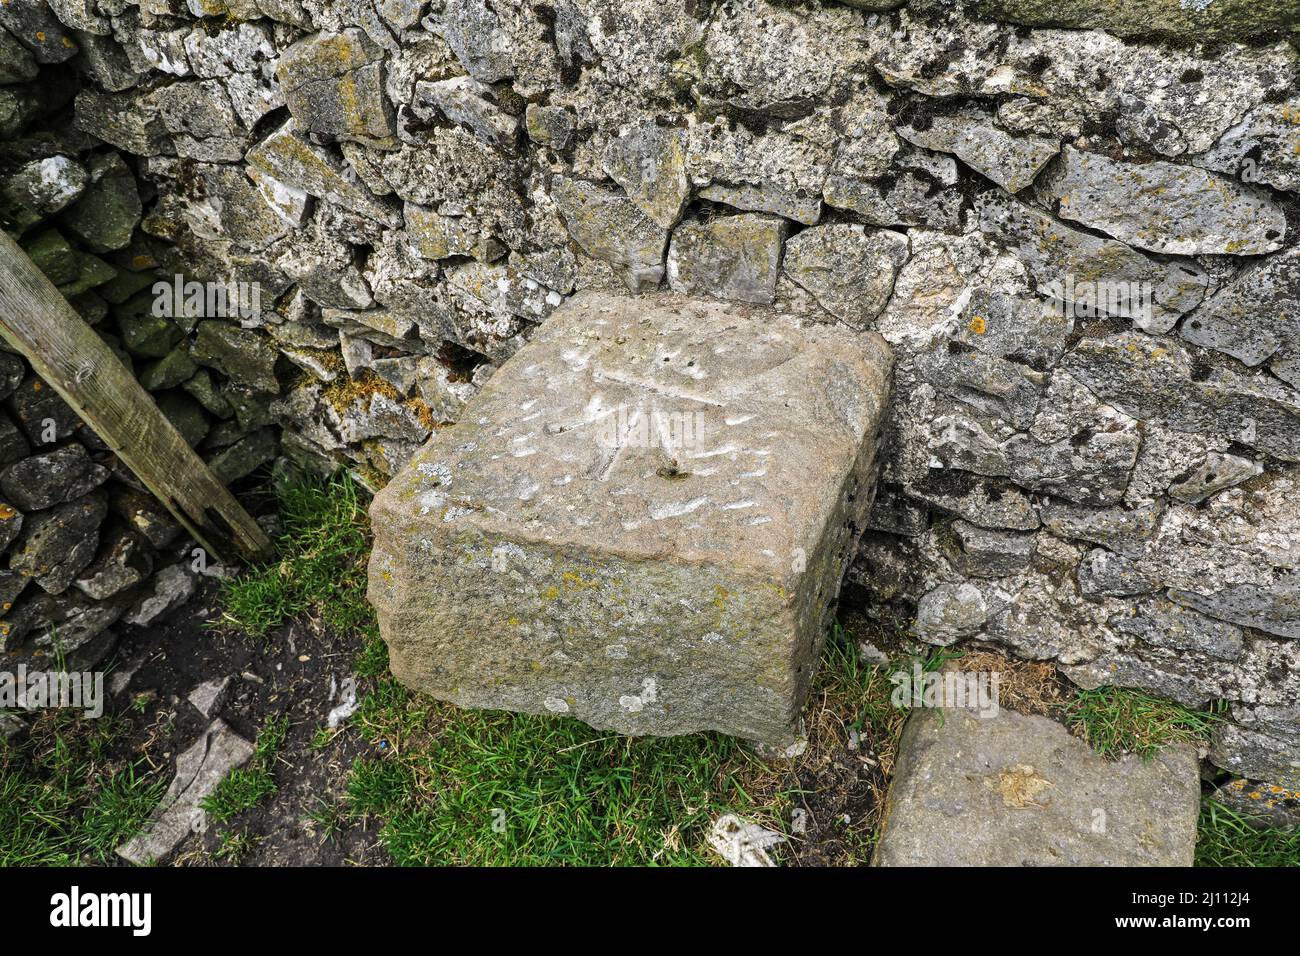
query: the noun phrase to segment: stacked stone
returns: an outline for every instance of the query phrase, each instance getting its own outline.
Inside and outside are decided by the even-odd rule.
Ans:
[[[136,180],[136,158],[77,128],[72,110],[77,85],[69,64],[87,55],[102,35],[66,29],[44,5],[9,3],[0,8],[0,44],[4,49],[0,104],[4,109],[0,155],[0,224],[153,395],[169,419],[227,484],[273,459],[278,447],[269,409],[275,378],[246,387],[242,373],[250,365],[235,328],[205,321],[196,336],[188,334],[192,325],[157,314],[154,285],[164,277],[152,243],[137,228],[151,191]],[[6,667],[59,660],[72,669],[94,666],[113,645],[112,625],[122,620],[146,624],[193,592],[191,547],[180,526],[21,356],[0,346],[0,657]],[[228,367],[241,370],[236,378],[212,371]]]
[[[931,643],[983,640],[1059,664],[1077,681],[1141,687],[1190,704],[1230,701],[1212,756],[1225,768],[1294,787],[1300,745],[1296,482],[1300,482],[1300,269],[1296,265],[1300,138],[1295,4],[1288,2],[851,0],[845,4],[756,0],[432,0],[58,0],[45,7],[14,2],[0,7],[16,43],[37,59],[77,48],[76,131],[128,157],[149,186],[141,228],[160,264],[201,279],[258,281],[271,308],[240,324],[200,323],[190,355],[253,394],[275,397],[264,413],[285,424],[284,450],[323,469],[344,463],[377,486],[568,296],[583,288],[675,291],[785,307],[886,336],[898,357],[894,423],[883,486],[854,580],[873,613],[898,615]],[[11,11],[43,10],[43,41]]]

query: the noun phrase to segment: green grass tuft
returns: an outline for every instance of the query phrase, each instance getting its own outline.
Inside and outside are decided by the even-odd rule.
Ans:
[[[232,770],[213,792],[199,803],[213,822],[221,824],[254,807],[278,791],[273,772],[274,760],[286,736],[289,724],[287,716],[268,718],[258,736],[254,753],[248,766]]]
[[[1145,759],[1151,759],[1162,746],[1179,741],[1199,743],[1207,740],[1219,716],[1216,711],[1193,711],[1168,701],[1138,691],[1112,687],[1105,687],[1092,690],[1080,690],[1066,707],[1065,718],[1068,725],[1102,755],[1113,758],[1131,752]]]
[[[1216,867],[1300,867],[1300,829],[1267,829],[1254,826],[1241,814],[1212,800],[1204,800],[1199,822],[1195,862],[1197,866]]]
[[[122,730],[112,718],[90,719],[78,714],[53,711],[39,715],[26,739],[17,745],[0,746],[0,866],[68,865],[111,861],[115,847],[138,831],[164,791],[165,781],[146,770],[143,759],[115,772],[104,762],[105,751]]]
[[[300,613],[318,615],[325,627],[342,633],[371,626],[371,613],[365,601],[366,573],[365,559],[369,549],[366,513],[357,485],[346,474],[328,481],[305,479],[276,491],[284,530],[277,542],[278,560],[251,570],[223,584],[223,616],[218,622],[259,638]]]

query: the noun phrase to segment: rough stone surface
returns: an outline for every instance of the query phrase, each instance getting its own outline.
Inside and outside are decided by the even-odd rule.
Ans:
[[[898,134],[914,145],[955,155],[972,168],[1012,193],[1017,192],[1031,184],[1039,172],[1059,150],[1059,143],[1055,139],[1036,136],[1016,137],[996,127],[991,117],[978,111],[969,110],[948,114],[941,114],[899,125]]]
[[[782,268],[791,279],[810,292],[827,311],[854,329],[864,329],[884,308],[892,292],[895,278],[908,256],[908,243],[905,235],[885,230],[868,233],[860,226],[830,225],[805,229],[786,243]]]
[[[743,214],[704,221],[687,222],[674,231],[667,258],[667,279],[671,290],[684,294],[707,295],[749,303],[770,303],[774,301],[783,244],[788,227],[785,220],[771,216]]]
[[[874,863],[879,866],[1191,866],[1201,799],[1196,752],[1186,743],[1165,747],[1149,763],[1131,754],[1113,762],[1098,755],[1061,725],[1043,716],[1027,716],[1003,709],[991,718],[964,709],[914,711],[902,738]]]
[[[1206,254],[1256,255],[1281,249],[1286,231],[1285,213],[1265,193],[1194,167],[1161,162],[1141,164],[1119,163],[1100,155],[1065,147],[1058,172],[1045,184],[1044,194],[1058,205],[1059,216],[1098,229],[1121,241],[1158,253],[1191,255]]]
[[[572,714],[591,724],[628,733],[672,734],[710,728],[776,743],[790,743],[821,642],[826,611],[871,494],[875,437],[889,386],[889,354],[881,341],[822,326],[804,326],[782,313],[666,296],[636,302],[592,294],[557,312],[469,405],[457,425],[439,434],[375,500],[370,588],[396,675],[410,686],[463,705]]]
[[[253,756],[253,745],[237,734],[220,718],[210,724],[195,743],[177,757],[175,777],[141,833],[117,848],[118,856],[137,865],[153,865],[172,852],[203,818],[200,802],[214,791],[230,771],[245,764]]]

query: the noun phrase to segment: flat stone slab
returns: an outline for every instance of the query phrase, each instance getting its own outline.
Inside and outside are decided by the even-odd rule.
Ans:
[[[466,706],[573,715],[595,726],[630,734],[669,734],[717,730],[778,745],[790,744],[822,643],[827,616],[873,497],[877,437],[891,382],[891,352],[878,335],[802,321],[775,308],[706,301],[665,294],[635,298],[586,293],[560,307],[467,407],[456,425],[441,430],[376,498],[371,510],[375,535],[369,586],[396,677],[417,690]]]
[[[1190,866],[1193,862],[1200,794],[1197,754],[1186,744],[1165,747],[1148,763],[1133,755],[1111,762],[1053,720],[1004,710],[983,718],[970,710],[916,710],[905,731],[887,803],[884,827],[873,863],[881,866]]]
[[[188,834],[203,825],[203,812],[199,805],[202,799],[212,793],[230,771],[245,764],[254,753],[253,745],[233,731],[222,719],[215,719],[193,745],[177,757],[176,774],[166,793],[139,834],[117,849],[118,856],[138,865],[152,865],[172,852]]]

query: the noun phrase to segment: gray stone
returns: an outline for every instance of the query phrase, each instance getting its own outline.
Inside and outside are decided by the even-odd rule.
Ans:
[[[77,92],[75,104],[75,122],[78,129],[96,136],[122,151],[140,156],[154,156],[174,153],[169,134],[154,104],[152,93],[133,90],[118,92],[103,92],[87,87]]]
[[[138,374],[139,383],[150,391],[161,391],[182,384],[195,374],[198,368],[187,347],[182,345],[161,358],[146,365]]]
[[[0,552],[3,552],[18,535],[21,530],[24,518],[22,513],[7,502],[0,501]]]
[[[314,146],[301,136],[294,121],[288,121],[254,147],[244,157],[252,168],[260,170],[275,181],[333,203],[387,225],[396,226],[400,222],[395,212],[377,199],[363,186],[348,177],[341,164],[319,147]]]
[[[976,171],[1013,193],[1030,185],[1041,170],[1059,151],[1059,141],[1037,136],[1014,136],[998,128],[990,116],[977,110],[967,109],[949,114],[908,116],[898,127],[898,135],[914,145],[955,155]]]
[[[1224,453],[1210,452],[1196,468],[1170,485],[1168,491],[1172,498],[1187,503],[1196,503],[1212,496],[1225,489],[1239,484],[1262,473],[1264,469],[1260,463],[1242,457]]]
[[[109,506],[116,515],[146,538],[150,544],[160,549],[172,543],[181,531],[181,527],[169,512],[152,495],[121,484],[113,484],[109,499]]]
[[[514,41],[510,34],[503,30],[495,12],[484,0],[448,0],[437,26],[465,70],[475,79],[484,83],[493,83],[514,75],[515,69],[512,56]]]
[[[494,103],[492,88],[469,77],[456,77],[434,82],[420,81],[415,84],[415,99],[412,108],[416,115],[424,119],[430,119],[429,105],[436,108],[447,121],[465,126],[481,139],[497,147],[508,148],[514,144],[519,126],[518,118],[507,113]]]
[[[1122,597],[1151,593],[1159,589],[1160,583],[1158,579],[1145,571],[1139,564],[1121,555],[1103,548],[1094,548],[1085,555],[1079,566],[1078,577],[1080,591],[1085,595],[1100,595]]]
[[[76,434],[83,427],[80,419],[53,389],[49,388],[39,376],[30,373],[14,392],[10,400],[10,407],[18,426],[22,429],[31,445],[36,448],[59,443]]]
[[[569,145],[575,126],[573,115],[563,107],[529,103],[525,113],[525,125],[529,138],[540,145],[548,146],[554,149],[563,150]]]
[[[26,164],[9,176],[0,190],[0,216],[17,231],[22,231],[63,209],[83,194],[89,180],[86,170],[80,163],[63,155],[55,155]]]
[[[153,569],[153,557],[144,539],[125,529],[119,529],[107,537],[100,554],[76,579],[76,587],[89,597],[96,600],[104,600],[136,586],[148,579]]]
[[[200,806],[201,801],[213,792],[232,770],[242,766],[253,756],[254,747],[218,718],[210,724],[195,743],[176,757],[176,773],[168,790],[150,816],[142,832],[116,849],[118,856],[137,865],[153,865],[175,850],[178,845],[204,821],[204,812]]]
[[[1039,293],[1061,303],[1069,316],[1114,315],[1129,318],[1143,331],[1158,333],[1169,332],[1181,316],[1201,303],[1209,281],[1205,273],[1189,263],[1157,263],[1122,243],[1067,226],[1051,216],[992,190],[976,199],[981,230],[1001,239],[1029,269]]]
[[[872,63],[888,84],[939,97],[1023,97],[1033,100],[1065,126],[1085,120],[1114,130],[1123,142],[1169,156],[1207,151],[1247,110],[1270,99],[1292,96],[1298,61],[1296,50],[1285,42],[1249,46],[1228,43],[1214,50],[1190,45],[1155,47],[1111,36],[1101,31],[1019,30],[1007,25],[971,20],[948,4],[943,16],[924,18],[905,9],[897,17],[908,42],[891,42],[885,37],[876,46]],[[1038,132],[1061,136],[1061,131],[1042,127]]]
[[[854,329],[864,329],[884,308],[893,290],[894,280],[908,258],[909,246],[906,235],[885,230],[868,233],[861,226],[837,224],[805,229],[786,242],[783,267],[786,274],[813,295],[826,310]]]
[[[787,130],[757,134],[741,125],[732,126],[720,120],[692,125],[687,132],[687,169],[702,198],[750,211],[774,213],[808,225],[817,224],[821,215],[821,195],[832,156],[830,145],[818,139],[798,135],[799,126],[795,123]]]
[[[27,373],[25,362],[20,356],[6,352],[0,351],[0,401],[7,399],[18,389]]]
[[[272,461],[278,453],[278,445],[273,429],[261,429],[225,449],[208,461],[208,466],[219,481],[227,485],[250,474],[259,467]]]
[[[789,225],[782,218],[755,214],[740,215],[685,222],[673,232],[667,259],[667,276],[669,285],[676,293],[704,295],[750,303],[770,303],[774,301],[784,239]]]
[[[171,137],[177,155],[205,162],[236,162],[243,156],[243,133],[227,89],[221,81],[211,79],[194,82],[177,82],[156,91],[154,99],[160,117]]]
[[[61,64],[76,54],[78,49],[69,32],[45,3],[32,0],[0,3],[0,24],[33,53],[36,61],[41,64]]]
[[[947,552],[949,559],[958,570],[965,575],[984,578],[1002,577],[1024,570],[1033,558],[1034,540],[1032,535],[981,528],[961,519],[954,520],[949,529],[951,546]]]
[[[1242,714],[1242,708],[1234,707],[1232,716],[1237,719],[1220,721],[1214,727],[1210,757],[1215,764],[1240,775],[1263,780],[1294,790],[1300,790],[1300,749],[1296,746],[1300,738],[1300,724],[1293,715],[1289,721],[1277,724],[1251,721],[1249,710]]]
[[[1128,0],[1120,4],[1106,0],[975,0],[974,7],[982,16],[1029,25],[1103,30],[1119,36],[1141,36],[1154,35],[1193,39],[1197,41],[1230,39],[1300,29],[1300,14],[1288,0],[1207,0],[1201,3],[1182,0]]]
[[[1218,621],[1165,599],[1149,598],[1135,605],[1130,612],[1121,615],[1110,621],[1116,632],[1132,636],[1154,646],[1194,652],[1229,661],[1240,659],[1244,648],[1242,631],[1235,626]]]
[[[15,543],[9,557],[9,567],[35,579],[38,585],[50,594],[61,594],[93,559],[98,548],[99,528],[107,512],[106,495],[101,491],[94,491],[84,497],[42,512],[26,516],[21,535]]]
[[[551,194],[571,236],[587,254],[611,264],[632,292],[650,291],[658,287],[664,276],[664,255],[669,233],[648,218],[625,198],[613,192],[579,180],[557,178],[552,186]]]
[[[1159,524],[1161,509],[1156,504],[1128,509],[1118,507],[1104,508],[1087,508],[1061,502],[1050,501],[1042,506],[1040,512],[1043,524],[1059,536],[1081,540],[1100,545],[1123,554],[1138,552],[1154,535]]]
[[[1174,430],[1195,433],[1221,433],[1288,461],[1300,460],[1300,400],[1282,384],[1223,370],[1207,378],[1196,375],[1190,354],[1175,340],[1121,332],[1101,339],[1084,339],[1063,361],[1063,367],[1088,387],[1096,395],[1135,419],[1154,420]]]
[[[81,199],[64,211],[60,218],[61,223],[92,251],[102,253],[122,248],[129,244],[134,229],[140,220],[142,207],[135,179],[119,155],[114,152],[90,157],[86,164],[90,179],[88,190]]]
[[[276,352],[265,337],[226,322],[208,320],[198,323],[197,337],[192,347],[192,356],[198,362],[216,368],[234,381],[254,389],[274,394],[279,392],[279,385],[274,372]]]
[[[194,576],[188,573],[181,564],[174,564],[160,570],[153,579],[151,592],[147,594],[129,610],[123,619],[125,623],[141,627],[148,627],[157,620],[180,607],[195,593],[196,585]]]
[[[960,226],[961,195],[952,188],[958,181],[957,165],[951,157],[907,146],[892,157],[892,165],[876,176],[866,176],[861,172],[862,164],[857,156],[847,157],[843,145],[828,175],[823,195],[827,205],[852,211],[863,217],[868,223],[885,226],[918,226],[932,229],[955,230]],[[879,149],[868,141],[862,141],[864,149]]]
[[[924,594],[918,601],[915,628],[916,634],[928,643],[943,645],[951,644],[963,637],[978,633],[989,618],[990,608],[980,588],[968,582],[957,584],[943,584]]]
[[[643,213],[662,228],[670,229],[677,223],[690,198],[691,189],[686,170],[686,139],[681,130],[661,126],[651,121],[621,128],[609,141],[604,154],[604,169],[624,190],[629,200]]]
[[[926,709],[914,712],[904,733],[889,793],[883,829],[873,861],[878,866],[1188,866],[1192,865],[1200,800],[1198,764],[1194,750],[1184,743],[1165,747],[1149,762],[1129,754],[1116,762],[1106,760],[1052,719],[1000,710],[995,717],[980,717],[971,711]]]
[[[100,485],[109,477],[108,469],[95,463],[80,444],[71,443],[53,451],[26,458],[8,468],[0,479],[0,489],[8,500],[23,511],[39,511],[81,497]]]
[[[864,75],[867,65],[861,40],[861,14],[843,7],[816,5],[805,8],[790,8],[755,0],[741,0],[729,6],[718,28],[708,30],[696,56],[699,72],[697,95],[709,103],[725,103],[743,112],[753,112],[794,120],[807,115],[820,103],[834,100]]]
[[[778,744],[790,744],[842,569],[870,504],[874,438],[889,385],[888,352],[882,341],[822,325],[804,326],[783,313],[665,296],[643,301],[586,293],[556,312],[472,402],[455,426],[442,430],[375,499],[370,589],[398,679],[435,696],[466,705],[566,714],[624,733],[675,734],[710,728]],[[778,435],[784,454],[769,454]]]
[[[138,84],[143,77],[134,68],[120,44],[112,37],[73,31],[81,54],[81,63],[85,71],[99,87],[109,92],[121,92]]]
[[[30,454],[30,446],[23,434],[6,414],[0,413],[0,470]]]
[[[46,669],[52,660],[58,660],[68,672],[93,670],[108,655],[117,639],[110,629],[123,612],[123,600],[93,601],[74,590],[55,595],[38,591],[28,594],[0,624],[0,651],[6,652],[9,666],[24,663],[31,667]]]
[[[1261,183],[1292,192],[1300,191],[1300,103],[1295,97],[1282,102],[1268,102],[1255,107],[1237,124],[1228,129],[1210,150],[1192,158],[1196,164],[1250,182]]]
[[[155,315],[152,308],[154,300],[152,294],[129,303],[129,309],[118,310],[118,327],[122,334],[122,345],[132,356],[150,359],[161,359],[178,346],[184,338],[184,332],[173,320],[163,315]]]
[[[1123,163],[1066,146],[1060,163],[1042,185],[1043,194],[1058,205],[1059,216],[1092,227],[1128,244],[1159,253],[1190,255],[1212,254],[1255,255],[1274,251],[1282,247],[1287,225],[1283,210],[1261,191],[1195,167],[1157,161],[1143,164]]]
[[[358,28],[348,28],[337,34],[319,33],[301,39],[281,52],[276,69],[276,76],[283,91],[285,102],[295,119],[304,130],[330,137],[382,148],[396,147],[396,131],[393,112],[383,90],[383,50]]]
[[[1200,593],[1194,590],[1170,589],[1169,596],[1179,603],[1214,617],[1288,638],[1300,638],[1300,576],[1282,577],[1269,585],[1243,584],[1227,584],[1219,586],[1211,593]]]
[[[35,78],[39,72],[39,68],[32,53],[20,43],[6,30],[0,27],[0,83],[6,84],[26,82]]]
[[[171,391],[160,394],[155,399],[159,409],[175,428],[182,438],[192,447],[197,447],[208,434],[210,426],[199,405],[185,393],[177,391]]]
[[[919,378],[985,414],[996,416],[1020,428],[1028,427],[1033,421],[1045,383],[1043,374],[1026,365],[970,348],[963,348],[957,343],[942,343],[916,357],[916,369]]]
[[[1249,823],[1260,828],[1300,829],[1300,790],[1289,790],[1276,784],[1238,778],[1217,786],[1211,799],[1246,818]]]
[[[983,528],[1022,531],[1032,531],[1040,526],[1038,515],[1025,492],[1009,482],[989,480],[959,471],[942,471],[927,474],[920,481],[908,486],[907,491],[910,496]]]
[[[1293,247],[1248,267],[1226,284],[1189,317],[1180,332],[1187,341],[1232,355],[1248,366],[1258,366],[1280,351],[1300,346],[1300,249]]]
[[[205,718],[211,719],[220,711],[228,696],[232,679],[230,675],[206,681],[195,687],[186,698]]]

